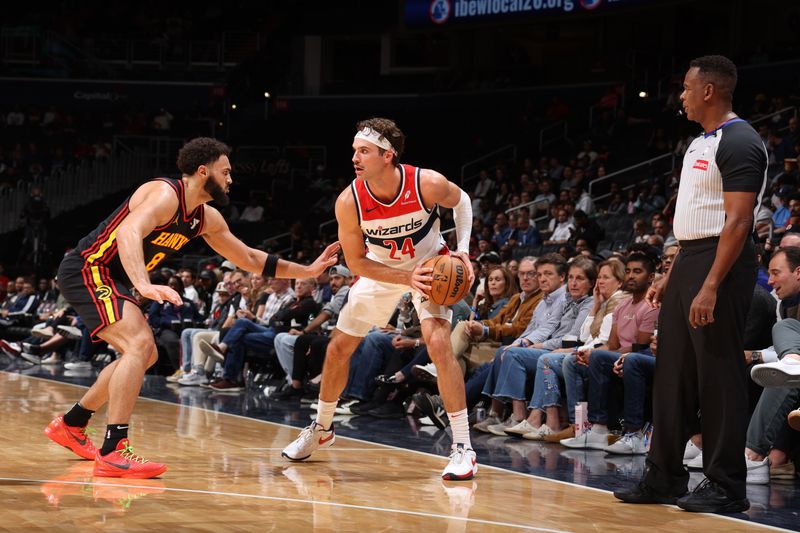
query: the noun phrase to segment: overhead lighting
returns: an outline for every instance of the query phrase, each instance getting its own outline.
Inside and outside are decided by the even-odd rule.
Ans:
[[[232,104],[231,107],[232,110],[236,110],[237,109],[237,105],[236,104]]]
[[[648,93],[645,91],[640,91],[638,94],[639,97],[642,98],[646,98],[648,97]]]
[[[267,91],[264,92],[264,97],[268,99],[269,98],[271,97],[271,94]]]

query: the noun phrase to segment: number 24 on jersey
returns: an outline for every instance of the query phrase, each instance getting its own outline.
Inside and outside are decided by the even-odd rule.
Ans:
[[[406,237],[403,242],[402,246],[398,249],[397,241],[393,240],[384,240],[382,243],[390,248],[389,257],[394,260],[402,260],[398,253],[402,255],[408,255],[411,260],[415,257],[415,251],[412,239],[410,237]]]

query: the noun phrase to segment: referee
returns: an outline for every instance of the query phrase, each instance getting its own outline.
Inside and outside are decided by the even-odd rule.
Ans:
[[[654,436],[649,453],[647,473],[637,487],[615,491],[614,496],[627,503],[674,503],[686,511],[732,513],[746,511],[750,505],[745,495],[746,467],[744,454],[747,419],[747,377],[743,357],[743,332],[756,278],[756,259],[753,240],[754,216],[766,183],[767,152],[756,130],[732,112],[732,96],[738,79],[735,65],[726,57],[714,55],[693,60],[685,76],[681,99],[687,118],[702,125],[705,133],[694,140],[685,154],[674,220],[674,234],[680,242],[680,251],[668,274],[652,286],[646,297],[653,306],[663,305],[659,319],[659,351],[655,368],[653,408]],[[688,473],[681,462],[688,437],[702,431],[704,472],[707,478],[692,492],[687,494]]]

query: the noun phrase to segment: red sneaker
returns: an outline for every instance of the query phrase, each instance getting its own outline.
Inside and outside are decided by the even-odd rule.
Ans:
[[[98,452],[95,458],[94,475],[104,477],[133,478],[144,479],[157,477],[162,474],[167,470],[167,466],[163,464],[151,462],[135,454],[127,438],[118,443],[116,450],[104,456]]]
[[[89,438],[89,434],[94,432],[87,427],[77,427],[69,426],[64,423],[63,415],[57,417],[50,422],[43,432],[56,443],[69,449],[82,458],[90,460],[94,460],[97,453],[97,450]]]

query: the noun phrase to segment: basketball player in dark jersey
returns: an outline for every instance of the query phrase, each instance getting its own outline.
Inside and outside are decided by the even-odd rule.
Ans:
[[[181,297],[170,287],[151,284],[148,273],[195,237],[202,236],[213,249],[243,270],[280,278],[308,278],[317,276],[337,261],[338,242],[328,246],[313,264],[304,267],[247,246],[232,234],[220,213],[205,203],[213,200],[221,205],[228,205],[227,192],[232,182],[229,146],[210,138],[196,138],[179,150],[177,165],[183,175],[181,179],[157,178],[142,185],[116,210],[66,256],[59,267],[58,280],[62,293],[79,314],[95,340],[102,339],[116,348],[122,356],[102,371],[94,384],[71,410],[53,420],[44,431],[49,438],[86,459],[95,460],[94,475],[110,477],[151,478],[166,472],[166,465],[148,461],[134,453],[127,438],[129,420],[146,370],[157,361],[157,350],[151,330],[131,294],[133,286],[144,297],[162,304],[165,300],[181,306]],[[108,405],[108,424],[102,449],[97,450],[87,436],[87,425],[92,414],[107,401]]]

